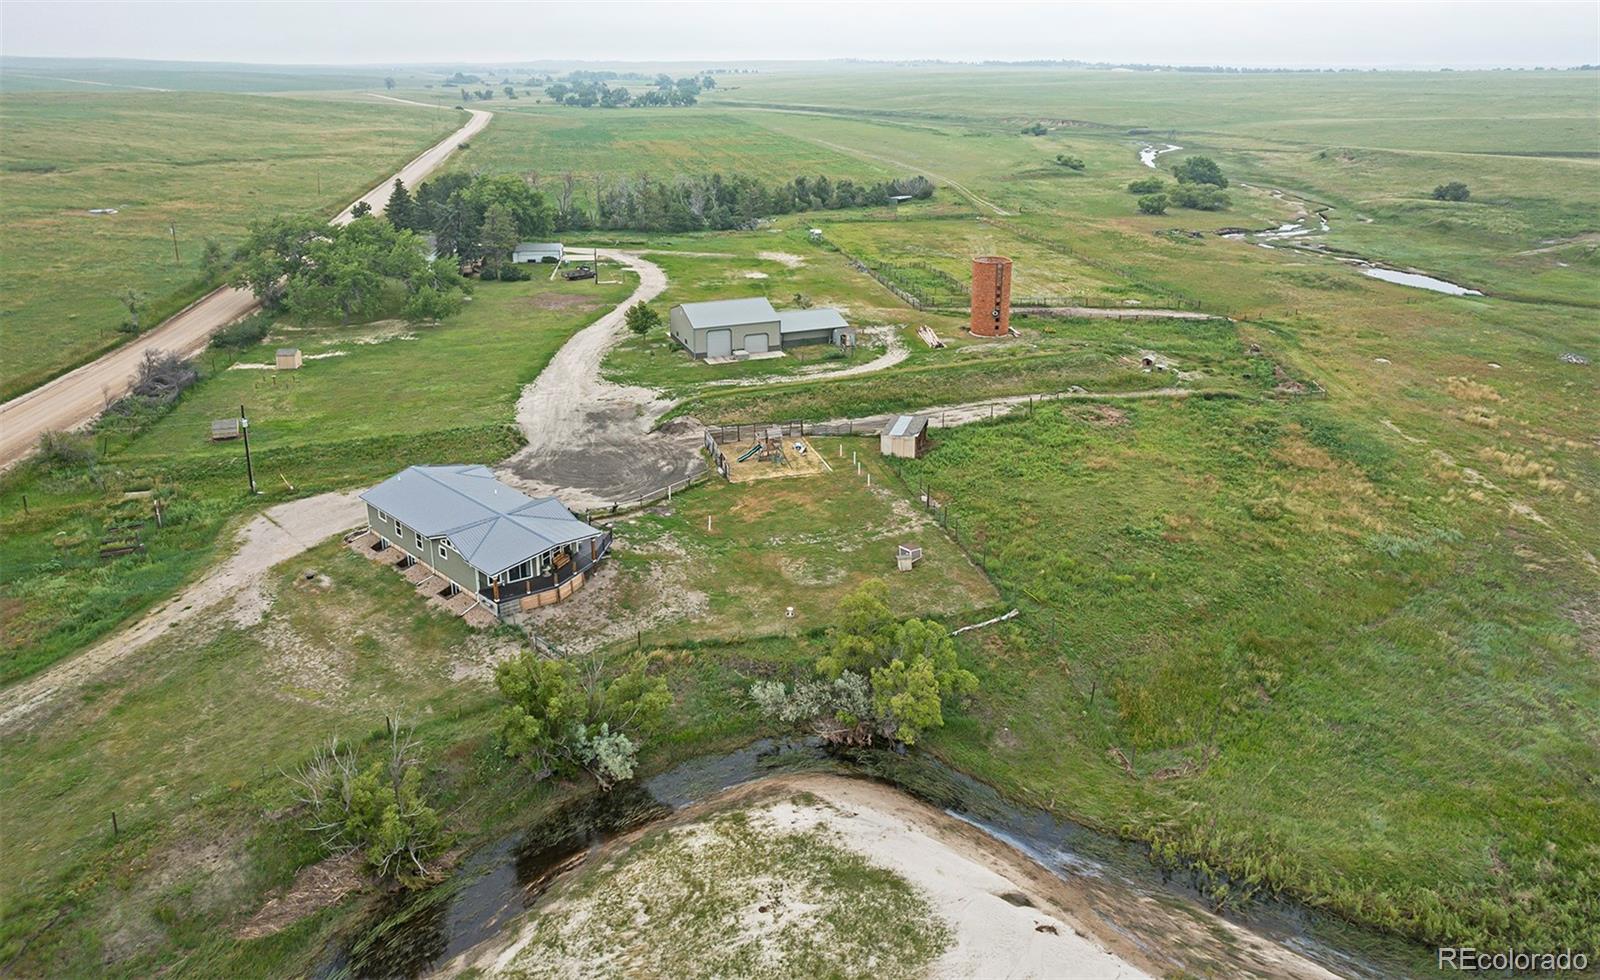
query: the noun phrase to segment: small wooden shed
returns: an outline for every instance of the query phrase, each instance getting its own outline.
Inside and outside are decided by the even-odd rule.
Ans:
[[[302,354],[299,348],[281,348],[276,351],[276,369],[281,370],[294,370],[302,367]]]
[[[236,417],[211,421],[210,438],[213,441],[224,441],[241,438],[240,419]]]
[[[880,438],[880,447],[883,455],[905,458],[918,458],[927,450],[927,440],[928,418],[920,415],[902,415],[895,418],[884,430]]]

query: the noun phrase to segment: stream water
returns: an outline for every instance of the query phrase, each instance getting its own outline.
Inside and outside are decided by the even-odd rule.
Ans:
[[[1483,296],[1481,291],[1464,287],[1449,281],[1423,274],[1403,271],[1371,264],[1364,264],[1361,270],[1364,275],[1392,283],[1458,296]]]
[[[869,752],[847,756],[826,752],[818,743],[761,740],[735,752],[692,760],[650,779],[578,800],[471,854],[447,880],[430,890],[387,898],[313,973],[320,978],[422,976],[512,925],[563,874],[581,864],[600,844],[733,787],[770,776],[808,772],[828,772],[884,781],[1013,846],[1055,874],[1083,887],[1092,881],[1100,917],[1137,941],[1138,925],[1118,918],[1119,909],[1135,909],[1145,897],[1200,909],[1206,902],[1193,883],[1158,869],[1143,845],[1117,839],[1035,808],[1013,805],[991,788],[924,756]],[[1343,976],[1380,978],[1408,973],[1416,953],[1394,940],[1356,930],[1291,902],[1261,898],[1228,917]]]
[[[1264,230],[1228,229],[1218,233],[1225,238],[1249,242],[1263,248],[1291,247],[1303,252],[1310,252],[1357,266],[1364,275],[1395,284],[1457,296],[1483,296],[1482,292],[1428,274],[1392,268],[1363,258],[1335,255],[1314,239],[1331,231],[1330,207],[1294,198],[1279,190],[1267,190],[1271,197],[1298,209],[1301,215],[1297,220]],[[1239,187],[1250,189],[1264,189],[1240,182]]]
[[[1183,149],[1182,147],[1174,144],[1167,144],[1161,147],[1146,143],[1139,151],[1139,158],[1142,164],[1152,169],[1156,169],[1156,158],[1160,155]]]

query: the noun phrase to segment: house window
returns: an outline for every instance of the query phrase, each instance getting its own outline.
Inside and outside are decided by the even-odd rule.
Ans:
[[[396,532],[397,541],[403,542],[403,540],[407,532],[405,526],[396,520],[394,524]]]
[[[425,540],[423,535],[417,530],[414,534],[416,546],[420,550],[425,548]]]
[[[379,510],[377,513],[378,518],[381,523],[387,523],[390,521],[390,517],[385,513]]]
[[[510,569],[506,576],[509,581],[521,581],[533,577],[532,558]]]
[[[438,552],[440,560],[448,560],[450,556],[450,547],[447,540],[441,539],[438,543]]]

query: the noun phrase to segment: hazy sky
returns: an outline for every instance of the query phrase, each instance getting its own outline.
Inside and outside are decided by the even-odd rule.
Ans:
[[[0,0],[0,53],[16,56],[79,56],[301,64],[395,64],[450,61],[513,62],[557,59],[672,61],[838,58],[1038,59],[1271,66],[1559,66],[1600,62],[1600,4],[1592,0],[1535,3],[1245,2],[1003,3],[999,2],[835,3],[819,0],[803,3],[648,3],[581,0],[541,3],[453,0],[449,2],[137,2]]]

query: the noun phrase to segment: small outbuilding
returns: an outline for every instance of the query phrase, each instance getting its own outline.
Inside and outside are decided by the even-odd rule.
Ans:
[[[919,458],[926,451],[928,444],[928,417],[919,415],[902,415],[896,417],[884,430],[879,438],[882,455],[904,458]]]
[[[779,313],[781,343],[784,347],[812,343],[827,343],[842,346],[851,346],[854,342],[854,330],[837,310],[829,308],[786,310]]]
[[[302,354],[299,348],[281,348],[276,350],[275,362],[276,370],[293,370],[301,368],[303,363]]]
[[[515,264],[560,263],[564,257],[564,246],[560,243],[521,242],[514,247],[511,260]]]
[[[897,546],[896,553],[897,569],[902,572],[908,572],[913,570],[915,565],[923,558],[923,550],[920,546],[909,543],[902,543]]]

